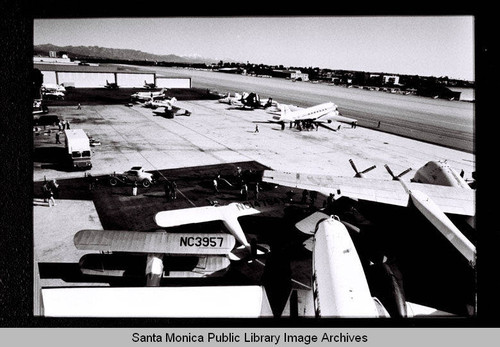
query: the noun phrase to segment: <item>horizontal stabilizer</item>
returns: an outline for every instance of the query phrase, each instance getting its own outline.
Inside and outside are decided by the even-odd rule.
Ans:
[[[173,227],[182,225],[200,223],[226,219],[229,216],[239,217],[258,213],[261,212],[247,205],[240,203],[232,203],[224,206],[209,206],[195,207],[182,209],[162,211],[157,213],[154,218],[157,225],[161,227]]]
[[[306,234],[313,235],[316,229],[317,224],[321,221],[329,217],[329,216],[324,213],[320,212],[316,212],[302,220],[296,223],[295,226],[301,232]]]
[[[237,219],[242,216],[250,215],[260,213],[260,211],[246,204],[240,203],[231,203],[224,206],[207,206],[165,211],[159,212],[154,217],[158,226],[163,227],[173,227],[187,224],[200,223],[221,220],[232,235],[242,244],[249,249],[250,246],[240,225]]]
[[[183,233],[151,232],[125,231],[113,230],[81,230],[74,235],[74,243],[77,249],[82,250],[88,250],[118,252],[155,253],[178,255],[210,255],[227,254],[235,247],[235,238],[231,235],[223,233],[201,234],[203,233]]]
[[[42,288],[42,295],[44,306],[44,315],[50,317],[144,317],[153,318],[157,317],[180,318],[247,318],[272,317],[272,311],[264,288],[259,286],[204,286],[200,287],[131,287],[115,288],[111,287],[71,288]]]

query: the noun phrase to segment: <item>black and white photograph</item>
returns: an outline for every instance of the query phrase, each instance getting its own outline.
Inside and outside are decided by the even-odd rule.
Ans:
[[[433,16],[264,16],[97,18],[35,18],[33,22],[33,229],[34,315],[48,317],[247,318],[321,317],[328,318],[472,318],[477,312],[475,193],[476,186],[475,133],[474,17],[469,15]]]
[[[2,135],[6,193],[3,203],[0,278],[1,325],[5,327],[75,327],[54,340],[42,329],[33,335],[33,343],[68,341],[122,345],[159,342],[181,344],[321,345],[335,343],[362,343],[366,346],[406,342],[413,346],[441,339],[465,346],[479,338],[493,338],[499,330],[454,329],[462,327],[495,327],[497,286],[487,280],[499,239],[494,223],[495,204],[481,202],[497,195],[492,164],[496,122],[488,106],[496,99],[489,84],[495,70],[494,49],[484,35],[491,26],[488,18],[466,8],[432,12],[367,8],[365,12],[308,6],[302,13],[291,4],[258,10],[258,4],[241,10],[214,3],[164,10],[165,4],[126,4],[65,4],[50,0],[44,4],[10,4],[1,24],[3,35],[1,102],[4,115]],[[5,340],[27,341],[29,335],[3,328]],[[415,327],[445,327],[420,332]]]

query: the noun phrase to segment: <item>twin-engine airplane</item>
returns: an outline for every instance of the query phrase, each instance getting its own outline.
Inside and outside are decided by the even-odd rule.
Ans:
[[[316,212],[296,224],[297,229],[304,233],[313,236],[303,244],[312,252],[312,289],[293,289],[281,316],[295,316],[337,318],[387,318],[392,317],[382,302],[376,297],[372,297],[369,284],[355,246],[345,225],[335,216],[329,216],[321,212]],[[392,287],[393,300],[399,308],[400,316],[405,317],[412,317],[424,315],[449,315],[448,313],[439,311],[433,308],[406,301],[401,285],[393,282]]]
[[[263,175],[263,181],[288,186],[317,191],[326,195],[333,194],[337,196],[345,196],[350,198],[399,206],[413,206],[425,216],[449,241],[466,259],[471,266],[475,268],[476,258],[476,248],[473,244],[455,225],[446,214],[463,215],[470,226],[474,227],[475,205],[475,191],[471,189],[465,180],[444,161],[430,161],[417,171],[411,182],[405,182],[400,179],[409,169],[396,176],[386,164],[386,168],[392,177],[393,181],[365,178],[349,177],[281,172],[266,170]]]
[[[329,102],[306,108],[301,108],[296,106],[280,104],[277,105],[279,112],[272,112],[276,114],[267,123],[277,123],[281,124],[281,129],[284,130],[286,123],[302,123],[306,125],[311,124],[325,127],[331,130],[335,130],[326,126],[325,123],[330,123],[333,121],[350,124],[350,125],[357,124],[357,120],[352,118],[346,117],[341,115],[336,104]]]

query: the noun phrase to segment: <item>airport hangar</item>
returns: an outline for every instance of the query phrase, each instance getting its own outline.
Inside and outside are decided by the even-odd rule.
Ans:
[[[40,70],[43,75],[43,79],[44,83],[56,84],[78,88],[96,88],[105,86],[114,83],[121,87],[128,88],[142,88],[147,83],[149,84],[154,83],[157,88],[191,88],[191,77],[170,77],[159,75],[153,71],[137,71],[124,66],[96,65],[55,64],[53,63],[38,63],[34,62],[34,68]]]

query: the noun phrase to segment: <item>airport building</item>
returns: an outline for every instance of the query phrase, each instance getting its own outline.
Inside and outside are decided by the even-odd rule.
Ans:
[[[307,73],[303,73],[299,70],[273,70],[273,76],[276,77],[286,78],[289,79],[303,81],[309,81],[309,76]]]
[[[43,57],[43,62],[36,58],[42,57],[34,57],[34,68],[40,70],[43,75],[43,83],[55,84],[78,88],[94,88],[103,87],[109,84],[116,83],[118,86],[126,88],[140,88],[147,84],[155,83],[158,88],[191,88],[191,77],[178,77],[158,76],[156,72],[143,70],[139,71],[134,70],[130,70],[125,67],[116,66],[85,65],[74,64],[76,62],[64,61],[61,63],[57,62],[64,58],[57,58]],[[51,60],[49,63],[47,60],[54,59],[57,61]]]

